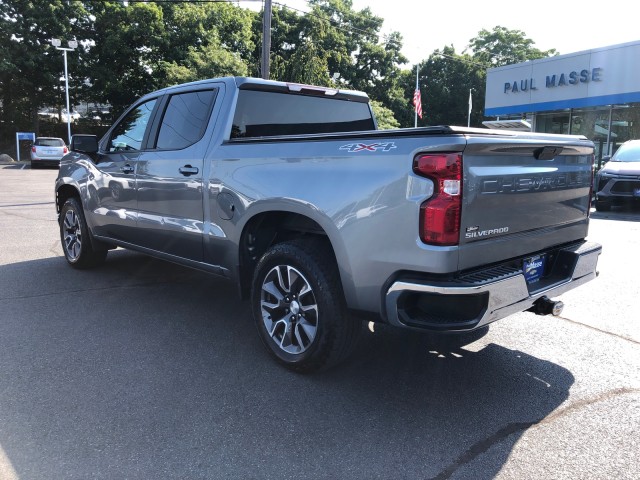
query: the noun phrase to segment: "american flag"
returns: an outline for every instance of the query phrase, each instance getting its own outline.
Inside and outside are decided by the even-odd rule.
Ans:
[[[413,104],[415,108],[415,111],[420,118],[422,119],[422,113],[421,96],[420,89],[416,87],[413,98]]]

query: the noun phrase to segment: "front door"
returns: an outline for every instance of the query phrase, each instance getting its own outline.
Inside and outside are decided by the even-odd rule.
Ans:
[[[203,207],[203,182],[204,158],[209,139],[204,137],[216,93],[215,89],[193,91],[179,91],[169,96],[163,103],[165,107],[155,130],[155,141],[150,139],[150,148],[139,156],[136,176],[138,209],[138,244],[152,250],[196,261],[203,261],[204,212]]]
[[[96,157],[96,166],[89,183],[90,208],[87,214],[96,235],[130,242],[137,224],[136,171],[141,150],[144,144],[151,118],[156,105],[156,98],[133,107],[110,132],[108,139],[101,147]]]

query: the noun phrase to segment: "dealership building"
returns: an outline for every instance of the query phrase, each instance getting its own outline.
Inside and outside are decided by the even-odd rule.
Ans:
[[[487,71],[485,115],[496,119],[484,123],[490,127],[504,127],[539,132],[584,135],[595,142],[597,159],[614,152],[621,143],[627,140],[640,138],[640,41],[616,45],[495,68]]]

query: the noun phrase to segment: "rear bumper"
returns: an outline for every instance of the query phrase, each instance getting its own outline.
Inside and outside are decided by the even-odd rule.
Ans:
[[[38,157],[36,158],[31,158],[31,161],[30,159],[32,165],[41,166],[46,166],[59,167],[61,162],[61,158],[44,158]]]
[[[536,300],[543,296],[552,297],[562,294],[595,278],[598,258],[601,252],[601,245],[590,242],[583,242],[547,252],[550,258],[548,271],[542,279],[533,284],[528,284],[522,268],[517,267],[522,261],[518,260],[467,274],[454,281],[446,282],[430,282],[408,277],[400,278],[392,283],[385,295],[386,318],[389,323],[398,326],[432,331],[451,332],[470,331],[508,316],[531,308]]]

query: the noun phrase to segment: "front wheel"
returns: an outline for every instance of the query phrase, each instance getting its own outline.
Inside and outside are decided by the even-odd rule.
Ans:
[[[360,322],[348,314],[345,303],[336,262],[327,242],[321,239],[301,240],[275,244],[261,258],[255,270],[251,295],[254,319],[261,338],[268,350],[279,362],[292,370],[302,373],[325,369],[335,365],[346,358],[353,349],[360,329]]]
[[[596,211],[600,212],[604,212],[612,210],[611,209],[611,202],[607,202],[596,200],[595,205]]]
[[[95,249],[92,243],[92,241],[82,208],[78,199],[72,197],[67,200],[62,207],[59,219],[60,233],[62,246],[65,257],[68,263],[75,268],[87,268],[99,265],[105,260],[107,253],[107,249]]]

